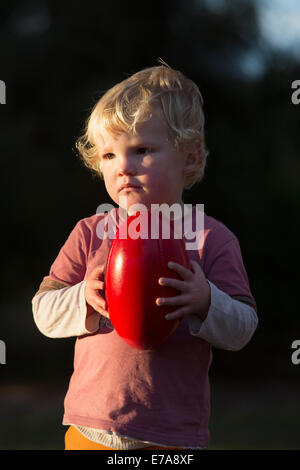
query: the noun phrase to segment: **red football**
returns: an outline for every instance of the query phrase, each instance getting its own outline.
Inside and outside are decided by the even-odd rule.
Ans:
[[[179,275],[167,267],[168,261],[173,261],[190,269],[190,262],[183,238],[175,238],[174,226],[171,220],[160,213],[149,212],[139,212],[127,218],[120,227],[112,244],[108,255],[105,275],[106,299],[111,322],[119,336],[132,347],[139,349],[153,349],[167,340],[177,327],[180,319],[166,320],[164,316],[179,307],[167,306],[158,306],[155,301],[159,297],[173,297],[179,294],[179,290],[166,286],[161,286],[158,282],[160,277],[182,279]],[[166,233],[163,228],[163,220],[169,228]]]

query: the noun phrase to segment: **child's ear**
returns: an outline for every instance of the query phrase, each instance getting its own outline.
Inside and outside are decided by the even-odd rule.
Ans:
[[[185,156],[185,161],[184,172],[185,176],[193,173],[200,162],[202,157],[202,143],[201,141],[198,141],[194,142],[193,147],[188,150]]]

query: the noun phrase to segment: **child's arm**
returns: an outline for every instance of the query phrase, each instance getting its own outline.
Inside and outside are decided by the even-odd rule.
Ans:
[[[39,330],[47,336],[55,338],[61,337],[78,336],[95,332],[101,326],[100,322],[104,315],[108,316],[106,309],[106,304],[101,291],[104,287],[104,283],[100,279],[105,263],[101,250],[102,244],[97,235],[97,223],[102,220],[100,215],[96,219],[92,217],[80,220],[73,229],[58,254],[50,269],[49,275],[45,277],[32,301],[34,319]],[[87,275],[87,267],[91,253],[96,253],[93,259],[97,268]]]
[[[98,279],[101,268],[97,267],[90,275],[87,279],[71,287],[50,279],[44,280],[32,301],[34,319],[37,326],[44,335],[54,338],[76,336],[93,333],[98,330],[100,325],[101,315],[108,317],[108,313],[106,310],[106,303],[103,297],[100,295],[99,290],[104,289],[104,283]]]
[[[251,300],[240,301],[235,299],[219,289],[212,283],[208,281],[211,289],[211,301],[208,313],[204,322],[198,315],[192,314],[188,316],[190,333],[194,336],[204,339],[217,348],[237,351],[243,348],[250,340],[254,333],[258,323],[258,318],[255,309],[247,303]]]
[[[221,349],[238,350],[242,349],[250,340],[257,326],[258,320],[255,310],[248,304],[235,299],[218,288],[211,282],[207,280],[201,267],[197,262],[191,261],[192,267],[192,271],[176,263],[171,263],[170,268],[173,269],[181,276],[182,280],[169,279],[160,280],[160,284],[167,285],[176,289],[182,293],[175,297],[161,299],[160,305],[169,305],[174,306],[174,312],[167,315],[167,319],[179,318],[187,314],[191,334],[207,341],[214,346]]]
[[[98,319],[91,315],[88,317],[84,294],[85,280],[71,287],[62,287],[59,289],[50,290],[42,292],[36,294],[32,300],[32,304],[34,320],[39,330],[46,336],[53,338],[57,338],[74,336],[78,336],[96,331],[99,327],[100,316],[97,313]]]

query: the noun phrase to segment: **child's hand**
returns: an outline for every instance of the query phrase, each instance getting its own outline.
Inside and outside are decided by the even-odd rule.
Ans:
[[[200,266],[197,262],[191,260],[192,271],[179,264],[172,262],[168,264],[169,268],[177,272],[183,280],[179,280],[170,278],[159,278],[159,284],[175,288],[181,292],[181,294],[175,297],[165,298],[158,298],[156,301],[157,305],[174,306],[174,312],[166,315],[165,319],[173,319],[182,317],[188,314],[196,314],[204,321],[207,315],[210,305],[210,287]]]
[[[89,315],[95,311],[99,313],[108,318],[109,318],[109,312],[105,309],[107,309],[107,304],[105,299],[100,295],[99,290],[104,290],[105,286],[104,287],[104,282],[99,280],[99,276],[103,270],[102,267],[96,267],[89,276],[86,281],[85,292],[85,296],[87,307],[87,314]]]

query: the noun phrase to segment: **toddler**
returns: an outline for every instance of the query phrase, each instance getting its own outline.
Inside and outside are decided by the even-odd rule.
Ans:
[[[182,193],[203,178],[208,153],[205,146],[203,101],[197,85],[181,73],[163,64],[142,70],[109,89],[94,106],[83,134],[77,142],[77,147],[86,165],[103,178],[107,193],[118,206],[107,212],[97,213],[78,222],[61,249],[32,301],[34,320],[39,330],[49,338],[75,337],[74,368],[65,399],[63,422],[68,427],[65,437],[65,450],[90,449],[106,450],[157,449],[205,449],[209,444],[210,391],[208,374],[212,358],[212,347],[236,351],[242,349],[250,340],[258,323],[256,304],[251,292],[237,237],[224,224],[205,213],[201,244],[187,251],[192,265],[190,270],[176,263],[168,266],[179,275],[179,279],[159,278],[159,284],[177,289],[178,296],[156,299],[157,305],[173,306],[167,319],[180,318],[179,326],[166,342],[152,350],[135,350],[121,339],[111,324],[105,297],[105,268],[112,237],[100,236],[99,223],[112,222],[118,230],[123,217],[134,213],[137,203],[150,210],[153,204],[183,207]],[[196,219],[196,205],[192,209],[192,218]]]

